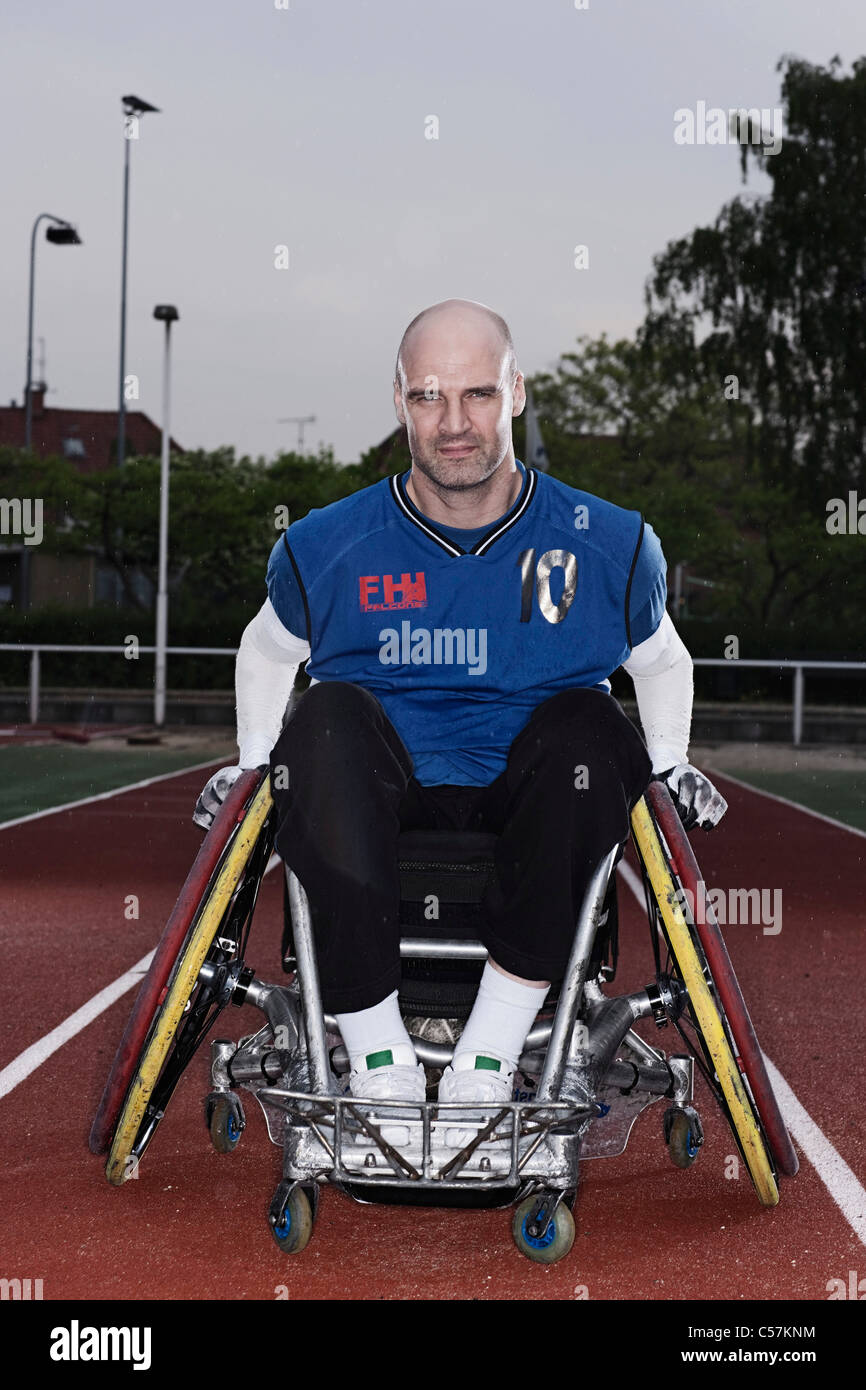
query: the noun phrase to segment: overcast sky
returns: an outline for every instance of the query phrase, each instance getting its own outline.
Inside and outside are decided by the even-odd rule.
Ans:
[[[0,239],[0,401],[21,400],[25,374],[29,237],[36,213],[49,211],[78,225],[83,247],[38,246],[35,335],[45,337],[49,405],[113,409],[117,403],[123,144],[120,96],[132,92],[162,109],[142,120],[132,162],[127,370],[140,378],[140,407],[160,422],[162,326],[151,319],[156,302],[176,303],[173,434],[184,447],[232,445],[241,453],[271,455],[296,443],[298,430],[278,417],[316,415],[305,443],[333,445],[338,461],[352,462],[396,424],[391,396],[394,356],[404,326],[422,307],[452,295],[488,302],[509,320],[523,371],[545,370],[583,334],[631,335],[642,316],[642,293],[653,255],[674,238],[713,221],[724,202],[743,191],[735,146],[675,143],[674,112],[679,108],[780,106],[779,57],[788,52],[823,65],[838,52],[847,71],[866,46],[863,0],[590,0],[584,11],[569,0],[31,0],[3,0],[0,51],[3,163]],[[769,182],[750,170],[747,192],[765,192]],[[573,266],[577,244],[589,247],[589,269]],[[275,268],[275,247],[288,246],[289,269]]]

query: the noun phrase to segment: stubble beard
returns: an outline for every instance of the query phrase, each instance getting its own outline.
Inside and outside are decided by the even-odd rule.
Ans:
[[[446,493],[467,491],[483,487],[497,471],[505,456],[505,449],[501,454],[498,445],[489,446],[477,445],[474,453],[464,459],[449,459],[440,455],[435,445],[428,445],[423,450],[419,448],[411,453],[413,466],[436,488]]]

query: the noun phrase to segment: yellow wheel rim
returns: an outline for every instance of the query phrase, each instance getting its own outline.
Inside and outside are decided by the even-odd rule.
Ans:
[[[156,1025],[142,1054],[139,1065],[119,1118],[105,1171],[110,1184],[119,1185],[132,1175],[131,1152],[143,1120],[148,1103],[161,1071],[185,1007],[196,986],[201,968],[266,818],[273,804],[268,778],[256,793],[186,944],[177,969],[156,1019]]]
[[[779,1200],[778,1188],[768,1153],[726,1036],[720,1015],[709,989],[692,940],[688,924],[676,895],[676,888],[646,801],[643,796],[633,810],[631,818],[633,833],[663,919],[670,943],[708,1050],[760,1202],[766,1206],[775,1206]]]

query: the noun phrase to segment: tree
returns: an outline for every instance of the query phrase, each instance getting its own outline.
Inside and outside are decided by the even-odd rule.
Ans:
[[[639,338],[644,346],[663,342],[705,388],[721,394],[724,377],[737,377],[741,395],[731,410],[745,416],[745,465],[748,476],[784,485],[790,480],[805,503],[822,511],[828,494],[865,484],[866,396],[862,386],[866,337],[866,57],[855,62],[851,76],[840,75],[841,59],[834,57],[826,69],[789,56],[779,62],[787,128],[778,153],[772,155],[755,132],[740,154],[744,180],[750,158],[769,176],[773,187],[769,197],[738,198],[725,205],[715,223],[669,245],[654,261],[654,272],[647,289],[647,316]]]

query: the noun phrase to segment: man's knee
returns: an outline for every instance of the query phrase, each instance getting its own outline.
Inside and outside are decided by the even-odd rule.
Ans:
[[[324,712],[329,714],[338,711],[353,714],[358,711],[369,715],[382,709],[378,699],[367,689],[353,682],[334,680],[315,682],[299,697],[291,716],[312,713],[317,719]]]
[[[647,784],[651,773],[651,761],[640,733],[611,694],[592,688],[572,688],[555,694],[537,708],[526,732],[534,735],[535,748],[532,760],[548,762],[558,771],[574,762],[575,787],[588,788],[592,783],[606,785],[612,776],[618,777],[636,799]]]
[[[607,750],[622,746],[633,748],[644,746],[640,734],[611,694],[591,688],[573,688],[557,693],[535,709],[529,728],[533,730],[538,744],[547,745],[560,754],[564,746],[577,751],[598,749]]]
[[[351,682],[335,681],[321,681],[311,685],[296,700],[271,755],[272,766],[283,759],[288,748],[296,744],[299,737],[305,743],[310,736],[328,736],[335,731],[339,732],[356,725],[358,719],[375,720],[383,710],[377,698],[364,688]]]
[[[553,695],[536,707],[533,717],[540,722],[550,720],[562,724],[585,728],[590,724],[594,726],[610,724],[617,726],[627,718],[615,698],[610,694],[592,687],[572,687]]]

